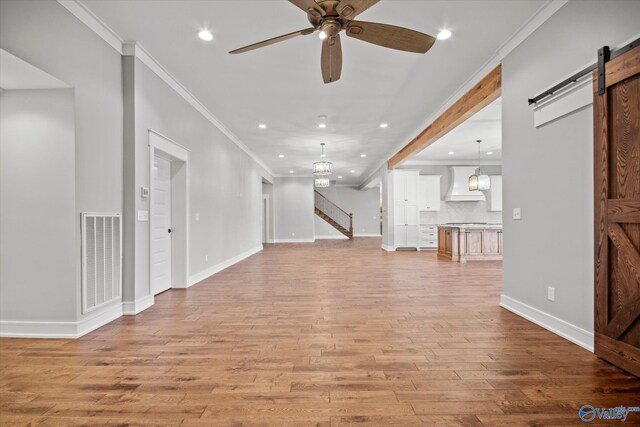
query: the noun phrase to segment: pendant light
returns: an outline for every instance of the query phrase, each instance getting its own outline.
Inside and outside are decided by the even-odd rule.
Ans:
[[[481,167],[481,144],[482,140],[477,140],[478,146],[478,164],[477,173],[469,177],[469,191],[488,191],[491,187],[491,181],[489,176],[485,174],[482,174]]]
[[[326,188],[330,186],[330,180],[327,178],[315,178],[314,183],[315,187],[320,188]]]
[[[313,164],[313,174],[317,176],[332,175],[332,163],[327,161],[322,160]],[[325,143],[321,143],[321,158],[325,158],[324,149]]]

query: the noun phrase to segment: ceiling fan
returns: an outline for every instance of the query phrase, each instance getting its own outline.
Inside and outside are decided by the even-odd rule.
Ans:
[[[380,0],[288,0],[293,4],[305,12],[312,27],[273,38],[253,44],[228,52],[234,54],[242,53],[290,39],[298,36],[311,34],[317,31],[322,42],[321,63],[322,76],[325,83],[335,82],[340,78],[342,66],[342,53],[339,33],[344,30],[346,35],[366,42],[393,49],[418,53],[426,53],[435,42],[435,37],[405,28],[392,25],[352,20],[358,15],[377,3]]]

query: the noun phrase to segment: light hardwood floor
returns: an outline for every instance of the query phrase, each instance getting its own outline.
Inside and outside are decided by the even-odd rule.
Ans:
[[[233,425],[342,426],[352,425],[441,426],[584,425],[576,411],[584,404],[599,406],[640,405],[640,382],[583,349],[498,307],[502,266],[500,262],[458,264],[437,260],[435,252],[386,253],[380,249],[380,239],[363,238],[352,241],[322,241],[315,244],[268,245],[264,251],[187,290],[171,290],[157,297],[155,306],[134,317],[123,317],[78,340],[0,339],[0,424],[77,425],[155,425],[214,426]],[[631,414],[625,425],[640,425],[640,414]]]

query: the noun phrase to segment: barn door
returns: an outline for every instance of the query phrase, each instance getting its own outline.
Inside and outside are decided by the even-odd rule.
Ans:
[[[640,377],[640,47],[634,47],[608,61],[608,49],[604,48],[600,51],[599,68],[594,71],[594,139],[595,217],[595,353],[600,357]]]

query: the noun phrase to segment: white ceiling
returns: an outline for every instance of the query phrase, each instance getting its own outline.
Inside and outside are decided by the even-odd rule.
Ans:
[[[361,15],[362,20],[405,26],[435,36],[441,28],[449,28],[454,35],[446,41],[438,41],[426,55],[394,51],[342,36],[343,59],[342,80],[328,85],[323,84],[320,71],[320,42],[316,35],[309,35],[238,55],[227,54],[232,49],[310,26],[305,14],[287,1],[243,0],[222,1],[116,0],[90,0],[83,3],[122,38],[139,42],[277,175],[286,175],[293,169],[297,175],[310,174],[312,162],[319,158],[320,142],[327,142],[327,159],[333,161],[336,174],[344,175],[344,184],[357,184],[390,155],[395,147],[410,140],[426,125],[425,120],[446,102],[447,98],[485,64],[506,41],[514,34],[545,4],[545,0],[513,1],[492,0],[440,1],[382,1]],[[213,42],[203,42],[195,35],[203,28],[209,28],[215,37]],[[319,115],[327,115],[327,129],[317,129]],[[379,129],[380,122],[390,123],[387,129]],[[268,129],[258,129],[258,123],[267,123]]]
[[[467,160],[477,162],[478,156],[478,145],[477,140],[481,140],[481,159],[486,162],[499,162],[502,157],[501,110],[501,99],[498,99],[484,108],[441,138],[410,158],[406,163],[411,164],[416,164],[416,162],[448,162],[454,164]],[[455,153],[451,156],[449,152]],[[486,154],[491,151],[491,155]]]
[[[37,89],[69,88],[70,86],[40,69],[0,48],[0,88],[4,90]]]

